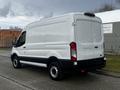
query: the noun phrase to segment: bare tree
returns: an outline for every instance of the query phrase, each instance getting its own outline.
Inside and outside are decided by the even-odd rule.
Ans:
[[[104,5],[100,8],[94,11],[95,12],[101,12],[114,10],[116,8],[112,5],[106,4]]]
[[[117,3],[120,3],[120,0],[116,0]]]
[[[16,26],[10,26],[9,29],[18,30],[22,30],[20,27]]]

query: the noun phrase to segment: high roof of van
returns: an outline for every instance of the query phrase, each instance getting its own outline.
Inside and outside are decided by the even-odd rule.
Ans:
[[[34,22],[37,22],[45,20],[53,19],[61,17],[63,17],[68,16],[66,17],[71,16],[78,14],[84,15],[84,13],[82,12],[73,12],[71,13],[70,13],[59,15],[46,18],[42,18],[39,20]],[[28,25],[35,23],[33,22],[29,24]]]
[[[93,13],[85,12],[87,13],[81,12],[72,12],[74,13],[69,13],[61,15],[51,17],[47,18],[43,18],[37,21],[31,23],[26,26],[26,27],[33,26],[38,23],[41,22],[43,22],[48,21],[54,19],[52,20],[59,18],[69,18],[69,17],[73,18],[73,16],[77,15],[81,15],[93,17],[96,17]],[[99,17],[97,17],[97,18],[98,18]]]

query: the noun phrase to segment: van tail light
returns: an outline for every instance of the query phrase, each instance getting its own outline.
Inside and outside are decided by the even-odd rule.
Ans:
[[[71,61],[75,61],[73,62],[77,61],[77,46],[75,42],[71,42],[70,45],[71,57]]]

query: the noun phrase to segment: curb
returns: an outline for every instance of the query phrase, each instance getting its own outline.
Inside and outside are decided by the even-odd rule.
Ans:
[[[107,76],[115,77],[116,78],[120,78],[120,73],[117,73],[105,70],[97,70],[94,72],[93,73],[104,75]]]

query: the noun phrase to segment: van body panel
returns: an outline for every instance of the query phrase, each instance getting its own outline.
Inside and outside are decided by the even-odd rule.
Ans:
[[[70,59],[70,53],[67,52],[70,52],[69,45],[66,43],[61,43],[63,42],[54,44],[50,43],[52,44],[48,43],[50,44],[44,43],[45,44],[41,43],[35,44],[37,43],[33,44],[27,44],[26,47],[24,56],[31,57],[47,58],[48,58],[52,56],[55,56],[60,59],[65,58],[66,59]]]
[[[72,22],[73,22],[71,17],[66,17],[64,18],[59,19],[59,18],[53,20],[49,20],[42,23],[41,22],[37,25],[35,25],[31,27],[31,26],[26,28],[27,33],[26,38],[26,50],[24,55],[33,57],[37,57],[48,58],[52,56],[55,56],[60,59],[64,58],[65,59],[70,59],[70,55],[69,51],[70,52],[69,44],[72,40],[73,42],[73,29]]]

